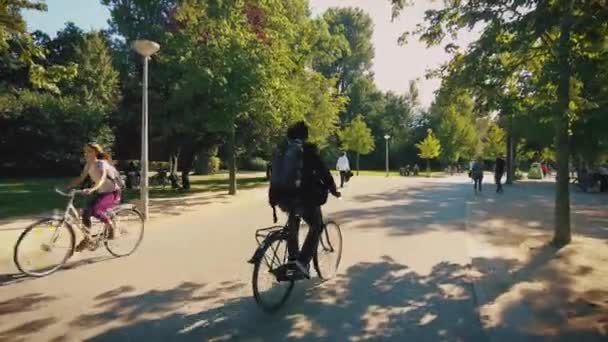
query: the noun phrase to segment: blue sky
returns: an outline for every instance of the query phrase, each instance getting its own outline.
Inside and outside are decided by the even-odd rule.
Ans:
[[[396,41],[402,32],[414,28],[416,24],[422,22],[425,9],[438,6],[441,2],[431,2],[427,0],[417,0],[415,6],[408,8],[395,23],[390,20],[391,10],[388,0],[309,0],[314,14],[318,15],[330,7],[342,7],[351,6],[360,7],[370,14],[374,23],[374,32],[373,41],[375,48],[375,56],[373,70],[375,74],[375,81],[379,88],[385,91],[391,90],[398,93],[407,92],[409,80],[420,79],[420,89],[421,101],[424,106],[429,106],[434,97],[433,93],[439,86],[439,80],[424,80],[425,69],[435,68],[450,58],[441,47],[435,47],[428,49],[421,43],[414,41],[405,46],[399,46]],[[85,30],[106,28],[109,17],[109,11],[97,0],[47,0],[48,12],[44,13],[27,11],[24,15],[27,22],[29,30],[42,30],[52,36],[64,26],[65,22],[71,21]],[[473,40],[476,35],[471,33],[464,33],[457,43],[463,46]]]

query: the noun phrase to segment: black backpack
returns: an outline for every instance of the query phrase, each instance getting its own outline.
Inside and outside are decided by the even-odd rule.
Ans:
[[[277,148],[272,161],[272,171],[270,177],[270,184],[269,195],[270,203],[274,211],[276,206],[287,212],[291,211],[294,207],[302,184],[303,156],[304,152],[303,142],[299,140],[289,140]],[[276,212],[274,216],[276,223]]]

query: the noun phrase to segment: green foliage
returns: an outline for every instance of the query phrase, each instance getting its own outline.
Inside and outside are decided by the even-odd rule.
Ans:
[[[267,161],[261,158],[257,157],[252,159],[248,160],[247,167],[248,170],[255,171],[266,171],[267,165]]]
[[[442,148],[442,159],[451,164],[457,163],[461,158],[468,159],[472,159],[476,156],[479,146],[479,136],[475,119],[474,104],[470,93],[461,91],[456,92],[442,91],[430,110],[435,117],[439,118],[439,125],[437,130],[437,134]]]
[[[31,10],[46,11],[47,8],[43,1],[17,0],[2,0],[0,3],[0,52],[4,52],[8,47],[7,41],[10,39],[11,35],[20,34],[24,34],[26,30],[26,24],[22,16],[21,11],[27,9]]]
[[[428,129],[426,138],[421,142],[416,144],[416,146],[419,150],[419,157],[426,159],[434,159],[439,157],[441,153],[441,144],[439,140],[434,136],[432,129]]]
[[[344,93],[348,88],[353,79],[365,73],[371,68],[374,51],[373,45],[371,40],[373,33],[373,22],[370,16],[361,9],[357,8],[348,7],[346,8],[331,8],[324,13],[322,17],[327,24],[331,36],[338,36],[330,46],[334,46],[336,50],[333,55],[339,58],[321,60],[317,59],[316,68],[327,77],[336,77],[338,81],[337,85],[339,93]],[[348,43],[348,49],[344,45],[344,41]]]
[[[74,47],[74,52],[73,61],[67,61],[77,64],[77,75],[68,82],[64,82],[63,86],[66,92],[79,98],[81,102],[89,104],[100,104],[103,108],[113,109],[116,105],[118,98],[119,90],[118,72],[114,69],[110,52],[104,39],[99,32],[90,32],[84,36],[82,41]]]
[[[506,135],[504,130],[495,123],[493,121],[489,126],[486,134],[483,140],[483,155],[484,159],[493,159],[500,155],[504,155],[506,150]]]
[[[361,155],[366,155],[373,151],[375,147],[373,136],[370,128],[366,124],[362,116],[359,115],[347,126],[339,133],[339,137],[342,143],[342,149],[354,152]]]
[[[28,91],[21,91],[16,96],[4,94],[2,102],[9,108],[0,113],[0,152],[3,156],[3,168],[10,170],[22,170],[23,174],[31,170],[44,170],[58,174],[73,174],[79,172],[82,147],[86,142],[95,141],[106,147],[111,147],[113,140],[113,135],[107,124],[107,117],[101,108],[88,105],[83,105],[74,98],[65,96],[59,97],[49,94],[44,94]]]

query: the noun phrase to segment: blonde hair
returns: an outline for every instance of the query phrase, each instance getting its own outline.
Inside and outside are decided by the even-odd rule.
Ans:
[[[87,143],[86,146],[91,149],[94,150],[98,159],[102,159],[107,161],[111,161],[111,157],[110,154],[104,151],[101,145],[94,143]]]

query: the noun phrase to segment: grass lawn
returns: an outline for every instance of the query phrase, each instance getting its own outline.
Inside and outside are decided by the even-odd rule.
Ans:
[[[0,179],[0,219],[18,216],[36,214],[56,209],[64,210],[67,199],[53,192],[55,187],[65,187],[71,178],[26,178],[24,179]],[[150,198],[178,198],[206,192],[228,192],[228,174],[223,172],[218,174],[209,176],[192,175],[190,178],[191,182],[191,189],[187,191],[179,189],[171,189],[170,185],[164,188],[158,187],[151,187]],[[266,185],[265,174],[258,172],[244,172],[238,175],[237,182],[238,189],[249,189]],[[123,195],[125,202],[139,197],[139,190],[126,190]],[[359,173],[363,176],[386,176],[385,171],[370,171],[366,170]],[[87,198],[78,197],[76,201],[77,208],[86,205]],[[432,177],[445,177],[445,172],[433,172]],[[390,177],[399,177],[398,172],[391,172]],[[337,182],[339,177],[337,172],[333,172]],[[421,173],[418,177],[425,177],[426,173]]]
[[[64,209],[67,199],[53,192],[55,187],[65,187],[72,178],[27,178],[25,179],[0,179],[0,219],[18,216],[36,214],[55,209]],[[209,192],[228,191],[228,176],[226,172],[210,176],[202,176],[194,175],[190,177],[191,183],[191,188],[188,192],[180,189],[171,189],[170,185],[164,188],[158,187],[151,187],[150,198],[176,198],[188,196],[199,193]],[[263,173],[243,173],[238,175],[237,182],[238,189],[248,189],[264,185],[266,181]],[[126,190],[123,196],[126,201],[139,197],[139,190]],[[77,207],[85,206],[87,199],[79,196],[76,201]]]
[[[361,176],[386,176],[386,171],[370,170],[361,170],[360,173]],[[435,178],[438,177],[444,177],[446,176],[445,172],[431,172],[431,177]],[[394,177],[392,176],[400,177],[399,172],[397,171],[390,171],[388,176]],[[420,172],[418,176],[416,177],[426,177],[426,172]],[[356,171],[352,171],[355,176],[356,176]],[[338,175],[337,171],[335,174]],[[414,176],[409,176],[412,177]]]

